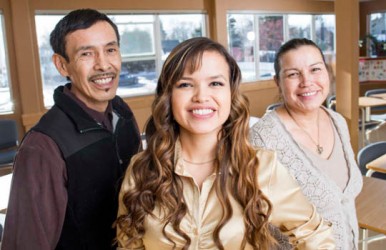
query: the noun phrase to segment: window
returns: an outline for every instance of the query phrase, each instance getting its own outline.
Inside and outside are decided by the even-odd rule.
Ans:
[[[0,14],[0,113],[8,113],[12,112],[14,108],[13,106],[13,102],[11,98],[11,92],[9,78],[9,74],[8,65],[6,60],[7,56],[6,41],[5,41],[3,16],[4,15]]]
[[[243,81],[252,81],[260,79],[271,79],[274,74],[273,64],[276,52],[285,41],[299,37],[311,39],[319,46],[327,56],[334,56],[335,52],[335,19],[334,15],[322,15],[294,14],[289,15],[277,14],[243,14],[233,13],[228,15],[228,39],[229,51],[236,60],[242,72]]]
[[[205,14],[198,14],[189,13],[185,14],[117,14],[108,16],[117,24],[121,39],[122,66],[119,87],[116,94],[126,97],[129,96],[153,94],[155,90],[158,76],[162,67],[162,65],[167,56],[176,45],[185,40],[194,37],[206,35]],[[51,61],[52,51],[49,42],[49,35],[56,24],[64,15],[46,15],[40,14],[35,16],[38,38],[38,42],[40,57],[41,69],[43,80],[44,102],[45,106],[53,106],[53,101],[52,96],[54,88],[65,83],[66,79],[60,76],[56,69]]]
[[[370,15],[369,33],[370,33],[369,39],[366,40],[370,41],[370,42],[367,47],[369,56],[385,56],[386,54],[386,13],[374,13]]]

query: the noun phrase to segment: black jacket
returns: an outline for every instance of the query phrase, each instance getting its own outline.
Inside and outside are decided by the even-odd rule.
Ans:
[[[139,130],[132,112],[125,102],[117,96],[112,101],[113,112],[118,119],[113,119],[114,132],[112,133],[93,120],[81,107],[68,96],[63,93],[63,85],[55,89],[54,98],[55,104],[42,118],[32,130],[46,134],[56,142],[66,163],[68,180],[67,184],[68,200],[65,219],[60,239],[56,249],[67,249],[71,250],[84,249],[114,249],[112,243],[115,236],[115,231],[112,227],[117,215],[118,195],[122,179],[131,157],[139,151],[141,147]]]

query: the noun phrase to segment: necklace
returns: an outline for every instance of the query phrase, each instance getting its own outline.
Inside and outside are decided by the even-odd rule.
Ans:
[[[304,129],[298,123],[294,118],[288,109],[286,105],[284,105],[285,108],[287,112],[296,125],[307,135],[316,146],[316,150],[320,156],[322,154],[324,149],[323,148],[320,144],[319,142],[319,111],[318,109],[317,118],[317,127],[318,135],[317,139],[318,141],[316,143],[315,141],[309,133]]]
[[[191,164],[196,165],[202,165],[213,162],[215,159],[212,159],[208,161],[202,162],[192,162],[185,159],[182,160],[184,161]]]

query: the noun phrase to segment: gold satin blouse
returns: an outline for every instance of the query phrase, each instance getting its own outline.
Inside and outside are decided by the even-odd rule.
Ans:
[[[316,212],[315,207],[310,204],[302,193],[296,182],[276,159],[276,154],[271,151],[260,149],[256,151],[259,159],[259,174],[258,178],[260,187],[265,195],[269,198],[273,206],[273,210],[269,222],[281,229],[284,234],[288,235],[291,243],[298,249],[335,249],[331,228],[331,224],[323,220]],[[185,170],[183,161],[181,157],[181,145],[177,141],[175,163],[175,173],[182,177],[184,188],[184,197],[188,207],[188,212],[181,222],[180,228],[191,238],[191,244],[189,249],[195,250],[202,249],[217,249],[212,238],[213,231],[220,219],[222,211],[213,186],[216,175],[212,174],[204,180],[201,191],[189,173]],[[126,246],[127,236],[122,235],[118,226],[117,231],[118,249],[124,249],[169,250],[173,248],[173,243],[167,240],[162,233],[163,224],[161,224],[162,212],[156,207],[153,212],[155,216],[148,216],[145,220],[145,227],[146,231],[142,241],[134,246]],[[243,211],[239,204],[230,196],[233,213],[232,217],[220,232],[220,240],[226,250],[236,250],[240,248],[244,233]],[[122,195],[133,185],[129,167],[126,172],[119,196],[119,207],[118,216],[128,213],[122,202]],[[181,249],[186,242],[168,225],[165,231],[176,244],[176,249]],[[253,249],[249,245],[244,249]],[[135,162],[136,155],[131,162]]]

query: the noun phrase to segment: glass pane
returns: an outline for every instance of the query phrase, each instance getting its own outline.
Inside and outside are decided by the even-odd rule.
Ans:
[[[243,14],[229,14],[227,20],[228,18],[228,46],[230,53],[234,58],[237,62],[240,68],[242,73],[242,77],[243,81],[252,81],[257,79],[256,72],[256,66],[254,58],[255,44],[254,19],[253,15]]]
[[[154,15],[146,14],[141,15],[109,15],[110,18],[117,24],[121,38],[121,43],[122,64],[119,85],[117,92],[118,95],[123,96],[131,96],[147,94],[154,92],[156,82],[155,78],[156,72],[156,49],[154,32],[155,28]]]
[[[121,39],[122,69],[120,76],[120,81],[117,94],[121,96],[128,96],[150,94],[154,93],[156,87],[157,79],[162,62],[162,58],[165,58],[172,48],[180,42],[186,39],[196,36],[205,36],[205,23],[204,15],[200,14],[168,15],[160,15],[160,23],[161,27],[158,27],[155,21],[157,15],[149,14],[133,14],[127,15],[115,14],[109,16],[117,25],[119,30]],[[44,101],[45,106],[53,106],[53,101],[52,96],[54,88],[65,83],[66,79],[60,76],[56,69],[51,61],[52,51],[49,42],[49,36],[54,27],[63,15],[36,15],[35,19],[36,23],[43,81]],[[161,38],[155,35],[161,32]]]
[[[121,53],[123,57],[140,56],[147,55],[155,55],[154,36],[154,26],[153,15],[110,15],[111,19],[117,24],[120,35]]]
[[[288,41],[289,40],[293,38],[306,38],[311,39],[311,28],[312,16],[310,15],[288,15],[288,21],[289,37]]]
[[[369,42],[368,47],[370,56],[385,56],[386,54],[386,13],[374,13],[370,15],[370,32],[371,36],[366,40]]]
[[[155,59],[151,59],[147,60],[138,60],[123,62],[120,77],[119,87],[118,89],[119,95],[125,96],[140,95],[146,94],[153,93],[155,89],[157,81],[156,70],[156,63]]]
[[[283,20],[283,16],[259,16],[259,49],[260,47],[259,56],[259,71],[260,77],[266,77],[270,78],[274,75],[274,71],[273,64],[276,52],[284,42]]]
[[[3,15],[0,14],[0,113],[7,113],[13,111],[13,102],[11,99],[11,93],[9,81],[8,67],[6,59],[7,58],[6,45],[4,33],[3,19]]]
[[[60,75],[52,62],[52,57],[53,53],[52,49],[50,45],[49,38],[51,32],[54,28],[56,24],[64,15],[36,15],[35,18],[36,27],[39,51],[40,63],[42,79],[43,87],[43,91],[44,103],[45,107],[49,107],[54,104],[53,99],[53,91],[57,86],[65,84],[67,82],[66,78]]]
[[[174,14],[176,15],[159,15],[160,25],[161,43],[162,51],[162,61],[164,61],[169,54],[172,49],[181,42],[190,38],[204,36],[204,16],[201,14],[184,14],[180,15]]]
[[[326,55],[333,55],[335,50],[335,47],[334,43],[335,39],[335,15],[316,15],[315,18],[315,32],[316,38],[314,39],[315,43],[319,46]]]

